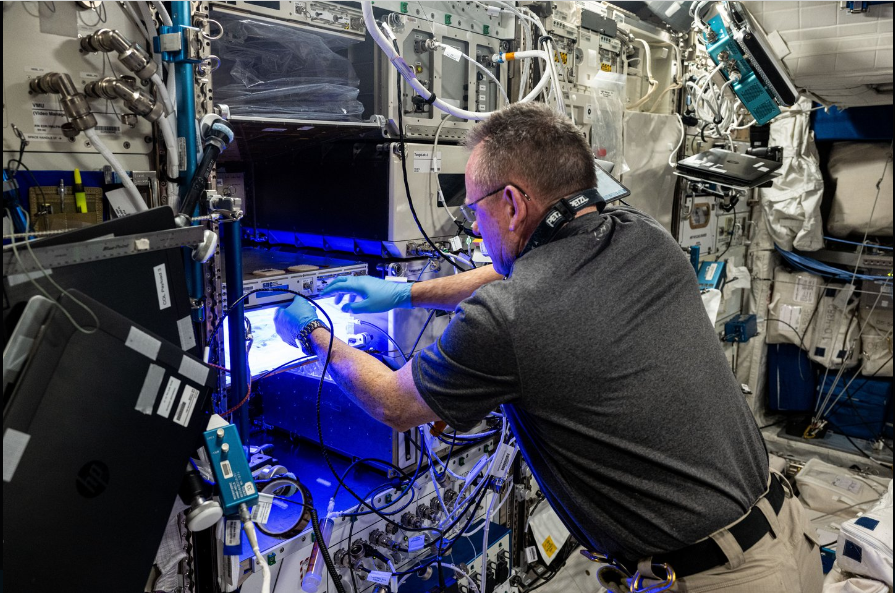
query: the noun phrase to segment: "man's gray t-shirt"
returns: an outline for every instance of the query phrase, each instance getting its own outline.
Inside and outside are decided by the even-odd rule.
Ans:
[[[685,547],[740,518],[765,491],[769,463],[763,441],[702,304],[694,270],[674,239],[650,217],[628,208],[613,208],[579,217],[564,227],[553,241],[518,258],[510,278],[485,285],[461,304],[442,337],[412,360],[416,388],[432,410],[453,427],[465,431],[503,403],[519,445],[542,490],[575,537],[588,548],[628,561]]]

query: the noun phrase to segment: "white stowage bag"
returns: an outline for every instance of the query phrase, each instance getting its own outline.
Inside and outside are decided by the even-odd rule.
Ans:
[[[809,323],[812,319],[814,311],[818,306],[823,281],[821,277],[804,272],[791,272],[782,266],[775,269],[773,291],[767,317],[767,344],[793,344],[808,349],[811,339]]]
[[[866,376],[883,377],[893,377],[892,340],[893,318],[891,310],[872,310],[862,306],[859,314],[862,326],[862,360],[861,373]]]
[[[826,221],[828,231],[833,236],[845,238],[852,234],[863,236],[865,232],[872,236],[893,236],[893,191],[892,152],[891,145],[882,143],[840,142],[833,145],[827,169],[830,177],[835,185],[831,208]],[[877,183],[882,176],[882,181],[878,191]]]
[[[826,513],[839,513],[847,508],[854,513],[866,510],[884,494],[887,480],[873,476],[860,476],[847,469],[826,463],[816,458],[808,460],[803,469],[794,478],[799,491],[799,499],[807,508]]]
[[[857,366],[861,359],[861,341],[860,322],[856,314],[858,300],[853,293],[849,297],[847,285],[829,282],[827,294],[821,297],[817,312],[811,324],[808,356],[813,361],[831,369],[850,368]]]
[[[835,567],[827,575],[824,582],[823,593],[890,593],[889,587],[882,582],[867,578],[851,576],[843,573]]]
[[[803,98],[792,109],[806,111],[799,115],[777,118],[771,125],[769,145],[783,147],[783,165],[778,171],[782,175],[775,179],[772,187],[759,190],[762,207],[765,213],[769,232],[778,246],[786,250],[815,251],[823,247],[823,224],[820,207],[824,187],[818,155],[810,125],[811,100]]]
[[[837,543],[837,564],[842,571],[882,581],[889,587],[893,587],[893,497],[892,482],[890,479],[887,493],[869,510],[861,516],[843,523]]]

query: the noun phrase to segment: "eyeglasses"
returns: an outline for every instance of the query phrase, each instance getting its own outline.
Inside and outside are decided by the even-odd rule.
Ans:
[[[499,192],[503,191],[507,186],[512,185],[518,189],[527,200],[531,200],[527,193],[520,188],[519,189],[517,184],[507,183],[500,187],[487,193],[472,201],[464,204],[460,206],[460,210],[467,222],[471,224],[476,221],[476,211],[471,208],[470,207]]]

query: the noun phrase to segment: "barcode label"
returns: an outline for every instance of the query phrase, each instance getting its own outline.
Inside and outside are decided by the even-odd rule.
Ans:
[[[230,546],[238,546],[240,543],[240,522],[237,520],[227,520],[226,522],[225,545]]]
[[[97,126],[94,128],[98,134],[112,135],[116,135],[120,133],[121,129],[119,126]]]
[[[184,427],[188,426],[193,410],[199,394],[199,390],[187,384],[184,388],[174,421]]]
[[[229,479],[233,477],[233,474],[230,462],[228,461],[222,461],[220,465],[223,476],[225,479]]]
[[[253,482],[246,482],[243,488],[246,495],[251,495],[255,493],[255,489],[254,484]]]
[[[423,535],[412,536],[408,541],[408,552],[415,552],[420,550],[424,547],[425,543],[425,536]]]
[[[525,548],[525,554],[527,563],[532,563],[537,561],[538,557],[536,549],[534,546],[529,546]]]

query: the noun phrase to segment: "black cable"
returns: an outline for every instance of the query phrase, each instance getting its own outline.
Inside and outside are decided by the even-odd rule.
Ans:
[[[461,273],[464,270],[444,255],[427,234],[422,225],[415,209],[411,195],[407,170],[405,141],[403,120],[402,77],[397,77],[398,128],[399,134],[399,142],[401,153],[400,157],[402,168],[403,181],[409,207],[413,218],[423,237],[433,250],[434,254],[450,264]]]
[[[877,464],[888,469],[891,469],[891,465],[888,465],[875,459],[870,455],[863,450],[850,436],[846,434],[834,423],[828,419],[826,420],[836,431],[847,439],[858,452],[860,452],[863,456]]]
[[[434,316],[436,311],[432,310],[429,314],[426,321],[414,343],[409,356],[412,357],[416,351],[417,347],[419,344],[429,324]]]
[[[401,355],[405,363],[409,361],[408,357],[398,344],[392,337],[390,334],[378,326],[370,322],[362,320],[357,321],[359,324],[371,327],[377,330],[386,337],[388,341],[392,344]]]

